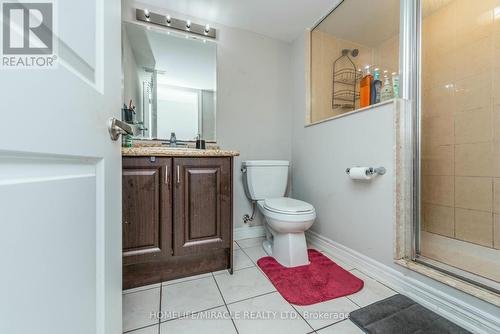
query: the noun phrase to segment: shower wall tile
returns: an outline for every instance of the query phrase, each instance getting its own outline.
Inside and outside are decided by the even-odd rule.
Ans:
[[[456,238],[459,239],[489,247],[493,247],[493,237],[492,233],[493,227],[493,217],[492,213],[480,211],[457,208],[455,210],[455,228]]]
[[[454,119],[452,115],[445,115],[441,116],[424,119],[422,121],[422,127],[423,131],[422,134],[424,145],[448,145],[454,143]]]
[[[493,101],[492,101],[494,105],[499,105],[500,103],[500,67],[495,67],[497,68],[493,68],[492,73],[493,73],[492,78],[492,97],[491,97]],[[499,58],[500,58],[500,53],[499,53],[495,56]]]
[[[433,204],[445,206],[454,206],[454,176],[432,176],[422,176],[422,198],[423,202]]]
[[[493,137],[495,141],[500,141],[500,105],[496,105],[493,114]]]
[[[456,70],[456,79],[459,80],[465,79],[480,73],[490,73],[493,63],[493,38],[491,34],[478,40],[471,41],[462,47],[458,47],[455,53],[449,58],[452,58],[451,64]],[[461,38],[460,41],[464,42]]]
[[[494,248],[499,249],[500,249],[500,214],[495,214],[494,217]]]
[[[493,31],[493,12],[494,4],[492,0],[471,1],[469,0],[458,0],[456,3],[456,18],[459,19],[455,21],[456,25],[456,34],[460,37],[458,47],[466,47],[474,41],[487,36]]]
[[[454,175],[454,145],[446,145],[434,146],[430,145],[430,146],[424,148],[422,154],[422,175]]]
[[[484,143],[464,144],[455,145],[455,175],[462,176],[493,176],[493,159],[492,155],[493,149],[493,143],[489,142]]]
[[[493,147],[493,173],[492,175],[496,177],[500,177],[500,141],[494,141],[492,145]]]
[[[454,207],[449,207],[430,204],[423,204],[423,223],[425,227],[426,231],[433,233],[438,234],[449,237],[454,237]]]
[[[423,92],[423,96],[422,117],[425,118],[440,116],[450,116],[456,111],[455,98],[455,94],[453,85],[449,84],[442,85],[436,86]]]
[[[492,178],[486,177],[455,177],[455,207],[460,208],[471,209],[483,211],[492,212],[493,200],[493,182]]]
[[[457,80],[455,85],[456,111],[468,111],[483,108],[490,107],[492,100],[492,74],[489,70],[486,72],[477,74],[462,80]]]
[[[500,214],[500,178],[494,178],[494,200],[493,211],[498,214]]]
[[[461,112],[455,113],[455,141],[457,144],[470,143],[474,143],[492,141],[493,137],[493,128],[492,124],[493,118],[493,114],[489,108],[483,108],[477,111]]]

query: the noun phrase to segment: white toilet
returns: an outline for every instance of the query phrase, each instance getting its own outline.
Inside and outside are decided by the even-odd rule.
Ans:
[[[284,197],[287,187],[289,162],[272,160],[243,161],[243,180],[248,197],[257,203],[259,209],[266,218],[266,239],[263,244],[265,252],[273,257],[282,265],[286,267],[294,267],[309,264],[306,241],[304,232],[311,227],[316,217],[315,209],[311,204],[290,198]]]

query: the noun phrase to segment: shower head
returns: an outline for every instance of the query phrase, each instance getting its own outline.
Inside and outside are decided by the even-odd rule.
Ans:
[[[359,53],[359,50],[357,49],[342,49],[341,53],[343,57],[344,56],[349,55],[349,53],[352,57],[356,57]]]

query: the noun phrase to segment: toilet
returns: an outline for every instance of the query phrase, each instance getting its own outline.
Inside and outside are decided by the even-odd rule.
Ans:
[[[284,197],[287,187],[289,162],[280,160],[252,160],[242,162],[243,180],[246,193],[251,201],[256,201],[259,210],[265,218],[266,239],[263,243],[263,247],[267,254],[273,257],[282,265],[286,267],[295,267],[309,264],[305,235],[305,231],[311,227],[316,217],[315,208],[309,203],[290,198]]]

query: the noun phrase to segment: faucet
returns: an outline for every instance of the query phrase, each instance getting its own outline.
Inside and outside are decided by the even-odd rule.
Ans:
[[[176,137],[175,132],[171,132],[171,135],[169,143],[170,143],[170,146],[175,146],[177,145],[177,141]]]

